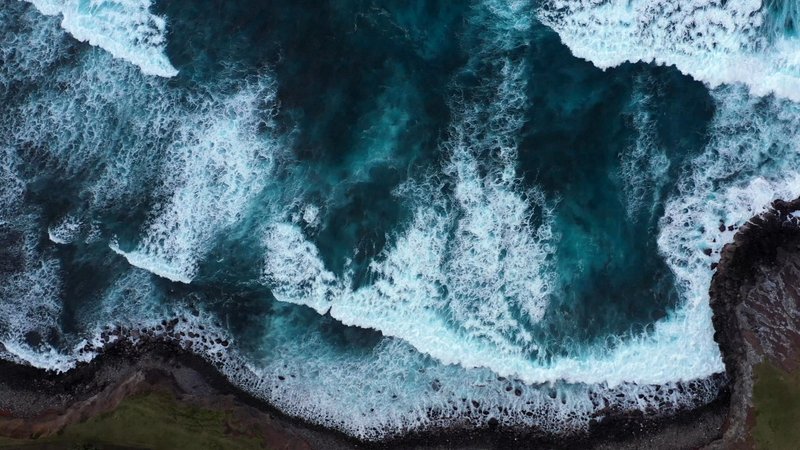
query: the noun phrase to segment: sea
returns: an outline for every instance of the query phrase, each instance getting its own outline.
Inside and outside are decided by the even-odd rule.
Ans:
[[[724,368],[712,325],[708,290],[721,250],[741,226],[776,200],[800,197],[800,3],[796,0],[159,0],[2,0],[0,7],[0,358],[60,372],[97,357],[108,329],[134,330],[127,339],[166,332],[162,322],[175,318],[181,344],[214,363],[231,382],[290,416],[370,442],[449,428],[526,427],[553,433],[587,430],[614,409],[658,416],[710,403],[724,388]]]

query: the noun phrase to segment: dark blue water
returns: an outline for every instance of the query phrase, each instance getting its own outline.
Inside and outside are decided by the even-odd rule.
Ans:
[[[62,24],[22,1],[4,5],[0,17],[0,91],[4,106],[0,111],[0,238],[7,248],[0,253],[0,336],[7,355],[45,367],[70,368],[86,340],[93,341],[104,325],[140,329],[177,316],[191,333],[222,335],[233,344],[196,351],[219,363],[228,378],[291,414],[368,439],[466,420],[480,428],[491,418],[553,430],[585,427],[600,398],[634,409],[665,401],[647,386],[704,378],[722,369],[710,324],[706,291],[717,249],[730,237],[717,224],[741,223],[772,197],[794,193],[790,137],[797,129],[793,103],[772,97],[762,101],[738,86],[714,89],[673,67],[629,62],[610,68],[573,56],[568,25],[548,27],[538,21],[541,4],[524,2],[348,1],[142,2],[135,17],[149,16],[152,35],[143,41],[117,14],[119,4],[56,3],[58,12],[77,21]],[[767,10],[785,40],[793,35],[795,10],[771,3]],[[710,401],[716,387],[700,383],[698,392],[670,395],[667,408]]]

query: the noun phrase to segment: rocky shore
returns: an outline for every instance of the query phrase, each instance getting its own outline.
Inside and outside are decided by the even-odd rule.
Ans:
[[[730,412],[723,431],[723,439],[715,444],[715,448],[751,448],[755,446],[751,431],[755,421],[753,394],[755,365],[767,362],[789,373],[796,371],[800,365],[800,220],[792,214],[800,209],[800,199],[789,202],[777,200],[769,211],[753,218],[738,230],[733,242],[725,246],[710,289],[716,340],[720,346],[727,372],[731,380]]]
[[[306,450],[318,448],[342,449],[351,447],[351,443],[335,433],[310,427],[285,418],[278,412],[230,384],[212,364],[168,341],[153,340],[133,345],[126,341],[120,341],[108,347],[102,355],[63,374],[58,374],[8,362],[0,362],[0,436],[19,439],[43,438],[55,435],[65,427],[114,410],[127,398],[141,394],[156,392],[171,396],[177,401],[202,410],[223,411],[231,414],[231,432],[244,433],[270,443],[271,448]]]
[[[209,410],[224,411],[229,415],[231,432],[252,436],[274,448],[291,449],[400,448],[725,448],[749,448],[754,446],[751,430],[755,419],[753,402],[754,366],[766,360],[787,371],[797,371],[800,361],[800,221],[791,214],[800,208],[799,201],[776,202],[771,210],[752,219],[738,230],[733,242],[724,248],[710,288],[716,339],[723,353],[729,385],[715,401],[701,408],[682,411],[672,417],[656,419],[623,412],[612,412],[593,426],[588,434],[569,436],[546,436],[533,430],[490,428],[479,430],[450,429],[408,436],[396,441],[373,444],[358,442],[338,433],[312,426],[288,417],[228,382],[215,366],[172,340],[155,337],[138,340],[136,345],[125,339],[116,340],[105,348],[100,356],[63,374],[57,374],[5,361],[0,362],[0,436],[31,441],[56,435],[69,426],[114,410],[127,398],[149,392],[165,393],[182,403]]]
[[[166,393],[182,403],[210,410],[230,412],[237,428],[269,444],[266,448],[297,449],[331,449],[370,448],[390,449],[411,448],[427,449],[450,448],[605,448],[612,449],[696,447],[717,437],[727,413],[727,395],[702,408],[684,411],[673,417],[660,420],[621,413],[613,414],[606,420],[597,423],[588,434],[569,436],[547,436],[534,430],[493,428],[487,429],[451,429],[406,436],[400,439],[379,443],[359,442],[341,434],[310,425],[283,415],[269,405],[249,395],[227,381],[213,364],[171,342],[156,339],[135,345],[123,340],[110,345],[100,356],[65,373],[59,374],[8,362],[0,362],[0,436],[32,441],[56,435],[64,428],[114,410],[127,398],[150,392]]]

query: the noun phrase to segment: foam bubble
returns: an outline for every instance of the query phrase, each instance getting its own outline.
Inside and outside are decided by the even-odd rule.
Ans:
[[[265,261],[263,281],[273,287],[273,293],[278,300],[309,306],[320,314],[325,314],[330,308],[332,301],[344,291],[343,283],[332,273],[326,269],[319,255],[317,248],[304,237],[301,230],[295,225],[279,222],[268,229],[264,238],[267,254]]]
[[[305,206],[302,212],[302,219],[304,223],[308,226],[313,228],[318,226],[320,218],[320,209],[316,205],[310,204]]]
[[[62,15],[61,27],[76,39],[104,49],[116,58],[120,58],[138,66],[144,74],[165,77],[174,77],[178,72],[172,65],[165,54],[166,40],[166,23],[165,19],[150,12],[152,4],[151,0],[94,0],[90,2],[75,0],[28,0],[44,15]]]
[[[800,39],[786,30],[776,32],[790,19],[797,23],[797,9],[792,1],[780,2],[783,6],[776,10],[760,0],[727,1],[713,0],[615,0],[607,1],[585,0],[547,0],[539,10],[539,16],[543,23],[555,30],[574,55],[583,58],[604,69],[625,63],[641,61],[676,66],[680,71],[706,83],[713,88],[721,84],[744,83],[755,96],[772,94],[800,102]]]

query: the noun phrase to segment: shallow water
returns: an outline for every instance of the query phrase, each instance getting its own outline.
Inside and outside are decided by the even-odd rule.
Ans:
[[[78,351],[107,325],[146,329],[174,316],[190,317],[187,331],[225,336],[231,347],[205,350],[231,380],[289,413],[369,440],[453,423],[533,425],[548,430],[585,429],[595,413],[608,406],[666,412],[712,400],[720,386],[709,376],[724,370],[713,336],[707,292],[714,262],[739,225],[776,199],[800,196],[797,147],[800,118],[792,87],[798,82],[795,8],[772,2],[752,15],[751,22],[709,27],[712,36],[672,35],[659,28],[680,18],[649,22],[643,14],[661,3],[638,1],[631,10],[580,2],[474,1],[457,7],[448,2],[197,2],[38,1],[5,3],[0,11],[0,143],[0,332],[4,357],[62,371],[94,354]],[[732,8],[711,0],[692,11],[698,24],[708,15],[741,17]],[[745,60],[767,77],[744,77],[735,67]],[[717,66],[719,77],[708,78],[707,66]]]

